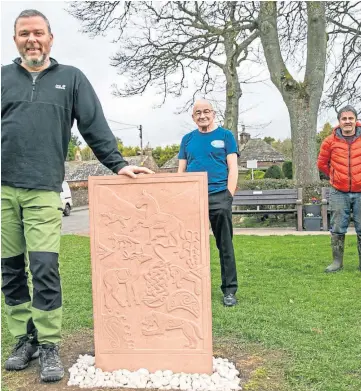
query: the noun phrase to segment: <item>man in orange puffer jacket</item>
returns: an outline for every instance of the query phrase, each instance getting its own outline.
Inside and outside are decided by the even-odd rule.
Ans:
[[[332,134],[323,141],[317,163],[319,169],[330,177],[330,183],[332,187],[330,194],[331,218],[331,242],[333,257],[333,263],[326,268],[325,272],[335,272],[343,268],[343,260],[345,237],[349,223],[350,215],[352,211],[357,236],[359,260],[359,269],[361,272],[361,122],[357,122],[357,111],[351,106],[346,106],[338,112],[339,125],[334,129]]]

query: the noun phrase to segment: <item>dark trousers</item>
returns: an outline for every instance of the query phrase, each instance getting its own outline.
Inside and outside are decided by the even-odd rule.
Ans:
[[[233,236],[232,215],[232,202],[233,198],[228,189],[217,193],[209,194],[209,217],[213,233],[215,237],[217,247],[219,251],[221,271],[221,276],[222,282],[221,289],[224,295],[232,293],[235,294],[238,286],[236,266],[233,243],[232,240]]]

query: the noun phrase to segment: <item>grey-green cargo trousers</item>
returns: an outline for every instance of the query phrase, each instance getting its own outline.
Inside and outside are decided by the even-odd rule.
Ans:
[[[62,210],[60,196],[57,192],[42,190],[17,188],[6,186],[1,186],[1,204],[2,218],[1,231],[2,257],[1,261],[2,271],[2,291],[5,297],[5,306],[6,316],[10,333],[16,338],[29,334],[36,334],[40,344],[51,343],[58,343],[61,337],[62,305],[62,297],[58,259],[60,244]],[[25,259],[27,253],[32,279],[33,292],[30,296]]]

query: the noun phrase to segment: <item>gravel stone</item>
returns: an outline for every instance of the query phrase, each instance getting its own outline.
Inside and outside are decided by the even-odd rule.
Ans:
[[[75,364],[68,370],[70,375],[68,386],[78,386],[82,388],[108,387],[111,388],[157,388],[163,390],[206,391],[235,391],[242,390],[240,383],[239,373],[234,364],[227,359],[213,357],[213,375],[201,374],[174,373],[170,370],[159,370],[151,374],[147,368],[141,368],[134,372],[124,369],[120,369],[113,372],[104,372],[99,368],[95,368],[95,357],[88,355],[80,355]]]

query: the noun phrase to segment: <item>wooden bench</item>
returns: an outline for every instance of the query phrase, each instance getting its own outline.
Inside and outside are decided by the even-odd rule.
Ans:
[[[232,214],[289,214],[297,214],[297,230],[302,231],[303,220],[302,213],[302,188],[296,189],[261,190],[246,190],[236,191],[233,200],[232,207]],[[268,206],[282,206],[285,205],[294,206],[288,209],[282,208],[263,209],[259,207]],[[236,209],[236,207],[243,207],[248,206],[258,207],[255,209]]]
[[[330,207],[329,203],[330,189],[329,187],[322,187],[321,191],[322,203],[321,211],[322,221],[323,231],[327,231],[329,228],[328,220],[328,216],[330,213]]]

